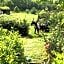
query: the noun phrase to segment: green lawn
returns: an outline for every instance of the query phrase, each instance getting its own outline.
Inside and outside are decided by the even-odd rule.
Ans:
[[[23,21],[24,18],[25,20],[26,18],[27,22],[31,22],[33,19],[33,17],[35,21],[37,19],[37,15],[32,14],[28,13],[28,14],[24,12],[19,12],[21,13],[11,13],[11,15],[10,15],[12,18],[19,19],[19,21]]]
[[[42,38],[32,38],[31,40],[30,38],[22,38],[24,44],[24,55],[32,58],[32,59],[36,59],[36,61],[41,61],[42,59],[41,59],[42,58],[43,45],[44,43]],[[34,60],[35,61],[35,60]]]

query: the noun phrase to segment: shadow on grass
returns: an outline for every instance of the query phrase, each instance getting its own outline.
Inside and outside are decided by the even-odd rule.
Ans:
[[[42,37],[42,35],[34,34],[35,35],[28,34],[27,36],[23,36],[21,37],[31,38],[29,39],[36,38]]]

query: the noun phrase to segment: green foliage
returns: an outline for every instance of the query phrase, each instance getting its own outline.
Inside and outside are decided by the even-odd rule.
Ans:
[[[47,6],[49,11],[52,11],[57,10],[57,5],[55,4],[50,4],[48,5]]]
[[[19,12],[21,10],[17,7],[19,6],[15,6],[14,10],[15,12]]]
[[[9,1],[6,1],[6,5],[10,7],[11,10],[14,10],[14,6],[15,7],[13,2],[11,0],[7,0]]]
[[[41,11],[40,11],[39,15],[41,19],[45,18],[47,21],[50,17],[50,13],[43,10]]]
[[[52,34],[51,37],[49,38],[49,41],[50,41],[50,46],[51,48],[50,49],[55,50],[55,51],[60,52],[60,53],[64,51],[61,50],[64,44],[64,38],[63,38],[62,28],[61,28],[62,24],[61,23],[62,23],[63,15],[60,13],[57,14],[53,17],[52,21],[53,21],[51,24],[53,24],[55,28],[54,28],[54,31],[52,31]],[[55,22],[53,23],[53,22]]]
[[[64,53],[60,54],[61,53],[56,52],[56,58],[53,59],[55,60],[51,63],[54,64],[64,64]]]
[[[56,15],[54,14],[52,18],[49,18],[52,19],[53,22],[51,24],[53,24],[53,25],[55,28],[52,28],[53,29],[49,38],[47,38],[47,36],[44,35],[44,39],[46,43],[45,48],[46,48],[46,51],[49,56],[48,60],[50,59],[49,64],[52,63],[53,60],[53,64],[56,64],[57,63],[57,64],[63,64],[63,62],[64,60],[61,59],[58,59],[59,56],[58,54],[56,55],[55,52],[58,52],[59,54],[63,54],[64,51],[63,49],[64,48],[64,36],[63,35],[64,35],[64,32],[62,32],[61,24],[62,25],[61,23],[62,23],[63,16],[62,13],[56,13]],[[54,60],[55,60],[56,63],[54,63]],[[49,47],[48,47],[48,44],[49,44]],[[58,63],[60,61],[60,63]],[[55,52],[52,51],[55,51]],[[54,59],[54,58],[56,58]],[[48,43],[48,44],[47,43]],[[47,46],[46,45],[47,45]],[[57,55],[58,55],[58,56]],[[61,57],[60,57],[61,58]]]
[[[29,13],[29,9],[26,9],[25,12],[28,13]]]
[[[20,34],[23,36],[27,36],[29,32],[29,25],[25,19],[24,18],[23,22],[17,23],[19,22],[9,21],[2,21],[0,22],[0,26],[6,29],[10,30],[19,31],[19,35]]]
[[[44,48],[43,48],[43,43],[42,43],[44,40],[41,40],[44,39],[43,37],[42,38],[41,37],[38,37],[39,36],[33,33],[34,29],[33,29],[34,27],[30,26],[30,31],[29,30],[30,33],[34,38],[30,39],[29,38],[22,38],[23,41],[25,45],[25,52],[24,52],[26,56],[32,57],[31,58],[34,58],[37,59],[37,60],[34,60],[38,62],[38,60],[42,60],[43,58],[47,59],[50,58],[47,56],[48,54],[46,54],[42,57],[42,55],[41,54],[44,54],[44,52],[42,53],[42,50],[44,50]],[[63,50],[63,48],[64,46],[62,46],[63,45],[63,41],[64,41],[63,37],[64,38],[64,36],[61,36],[64,35],[64,32],[62,33],[62,32],[61,33],[59,32],[59,22],[60,22],[60,20],[62,20],[62,15],[61,14],[58,14],[58,16],[55,15],[57,13],[54,13],[54,15],[52,15],[53,13],[51,13],[51,17],[50,20],[53,20],[52,24],[55,26],[52,29],[54,29],[54,31],[51,31],[52,33],[47,33],[47,34],[46,33],[42,33],[47,35],[49,34],[50,36],[48,36],[51,45],[51,49],[53,49],[50,51],[54,50],[58,52],[63,52],[62,50]],[[29,14],[28,15],[26,13],[14,13],[10,15],[0,15],[0,21],[4,21],[5,23],[8,23],[8,22],[5,22],[5,21],[10,21],[11,20],[15,21],[13,22],[14,27],[15,27],[14,30],[15,30],[15,28],[17,28],[18,31],[18,28],[21,28],[22,27],[23,29],[25,22],[21,22],[21,19],[23,19],[25,16],[26,15],[26,18],[25,18],[26,20],[28,19],[28,20],[30,20],[28,21],[30,23],[29,21],[31,21],[31,20],[34,16],[35,20],[37,19],[35,18],[36,16],[31,14]],[[61,46],[59,46],[61,42],[62,43]],[[46,55],[46,58],[44,57]],[[24,19],[23,21],[25,21]],[[57,37],[57,35],[59,36]],[[32,44],[31,46],[30,44]],[[25,14],[23,15],[23,14]],[[1,16],[3,16],[1,17]],[[17,23],[17,22],[19,22]],[[52,34],[54,34],[52,35]],[[59,34],[61,34],[59,35]],[[58,39],[56,40],[56,39]],[[58,44],[59,43],[59,45]],[[57,48],[57,47],[59,47]],[[36,53],[36,52],[38,52]],[[42,12],[43,13],[43,12]],[[30,16],[29,15],[30,15]],[[21,19],[20,18],[21,18]],[[45,21],[44,21],[45,22]],[[56,22],[57,22],[57,23]],[[23,25],[22,24],[23,24]],[[54,24],[55,24],[55,25]],[[15,27],[16,26],[16,27]],[[20,30],[21,31],[21,30]],[[22,30],[23,31],[23,30]],[[21,33],[21,32],[20,32]],[[54,32],[54,33],[53,33]],[[22,35],[22,34],[21,34]],[[47,39],[48,40],[48,39]],[[62,46],[62,47],[61,46]],[[61,47],[61,48],[60,47]],[[56,56],[57,56],[57,55]]]
[[[64,17],[63,13],[59,12],[53,12],[51,13],[47,13],[51,16],[46,17],[48,18],[47,21],[47,22],[49,26],[52,30],[56,27],[57,27],[57,26],[60,22],[62,25],[63,21],[62,21]],[[43,15],[42,14],[42,16],[43,16]]]
[[[57,8],[60,12],[62,9],[61,5],[59,4],[58,3]]]
[[[47,40],[45,40],[46,41],[46,43],[49,43],[50,46],[46,48],[46,51],[48,56],[49,55],[49,58],[46,59],[49,60],[49,64],[51,63],[51,64],[63,64],[64,60],[63,61],[64,57],[61,56],[61,54],[63,54],[64,53],[64,37],[63,37],[63,33],[61,32],[61,30],[60,30],[61,28],[58,26],[57,29],[55,29],[55,31],[54,30],[50,38],[47,38]],[[58,52],[60,55],[56,54],[55,52]],[[55,52],[52,52],[55,51]],[[47,57],[47,56],[46,57]],[[50,60],[49,60],[50,59]],[[47,61],[48,62],[48,61]],[[53,63],[52,62],[53,62]]]
[[[10,8],[6,6],[2,6],[4,7],[0,7],[0,10],[10,10]]]
[[[0,28],[0,63],[3,64],[21,64],[24,60],[24,52],[23,54],[24,51],[23,44],[19,37],[17,32],[13,32],[12,34],[12,32],[5,29]],[[13,36],[13,37],[12,38],[12,36]]]
[[[23,22],[21,22],[18,26],[19,33],[23,36],[27,36],[29,31],[29,24],[27,23],[25,19],[24,18]]]
[[[37,10],[34,6],[31,10],[32,15],[33,14],[36,14]]]
[[[24,0],[26,1],[22,0],[10,0],[8,1],[7,1],[6,5],[7,5],[12,9],[14,9],[15,6],[18,6],[19,9],[24,11],[24,10],[28,8],[29,9],[31,9],[33,4],[31,3],[33,3],[32,0]],[[12,6],[13,6],[13,7],[12,8]]]
[[[51,39],[50,40],[50,49],[53,50],[54,50],[61,53],[64,51],[62,49],[64,44],[63,40],[64,42],[63,35],[59,30],[57,27],[58,30],[54,32]]]
[[[60,4],[61,8],[60,6],[58,10],[63,10],[64,6],[64,1],[62,0],[61,1],[59,0],[58,2],[55,0],[44,0],[46,1],[42,0],[0,0],[0,6],[6,6],[6,5],[10,7],[11,10],[14,10],[15,6],[18,6],[19,9],[25,11],[27,9],[32,9],[34,7],[37,9],[42,10],[40,9],[44,9],[44,11],[47,6],[49,11],[56,10],[58,4]]]

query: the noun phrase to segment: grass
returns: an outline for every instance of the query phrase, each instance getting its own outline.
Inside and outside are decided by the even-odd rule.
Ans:
[[[33,17],[35,21],[37,19],[37,15],[32,14],[28,13],[28,14],[24,12],[19,12],[21,13],[11,13],[11,17],[16,19],[20,19],[18,20],[23,21],[23,19],[26,19],[29,24],[33,19]]]
[[[29,30],[30,28],[29,32],[30,36],[22,38],[21,38],[23,42],[24,46],[24,55],[29,57],[33,60],[31,61],[37,62],[41,62],[43,55],[44,43],[45,43],[43,37],[39,37],[38,35],[34,34],[34,28],[35,27],[31,26],[30,26]]]
[[[42,56],[41,58],[42,54],[43,46],[44,42],[42,40],[44,39],[40,38],[34,38],[30,39],[26,38],[22,38],[24,45],[24,55],[29,57],[33,59],[37,59],[38,61],[41,60]]]
[[[28,22],[26,23],[31,23],[31,22],[33,19],[33,17],[36,22],[37,16],[38,15],[30,14],[31,13],[28,14],[24,12],[17,13],[13,12],[12,11],[10,15],[3,14],[5,15],[1,14],[0,17],[0,21],[5,21],[3,20],[7,21],[11,21],[22,22],[24,18],[26,21]]]

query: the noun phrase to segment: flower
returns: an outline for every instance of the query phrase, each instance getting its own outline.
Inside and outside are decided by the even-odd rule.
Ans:
[[[50,46],[51,45],[47,42],[46,41],[45,47],[47,50]]]

